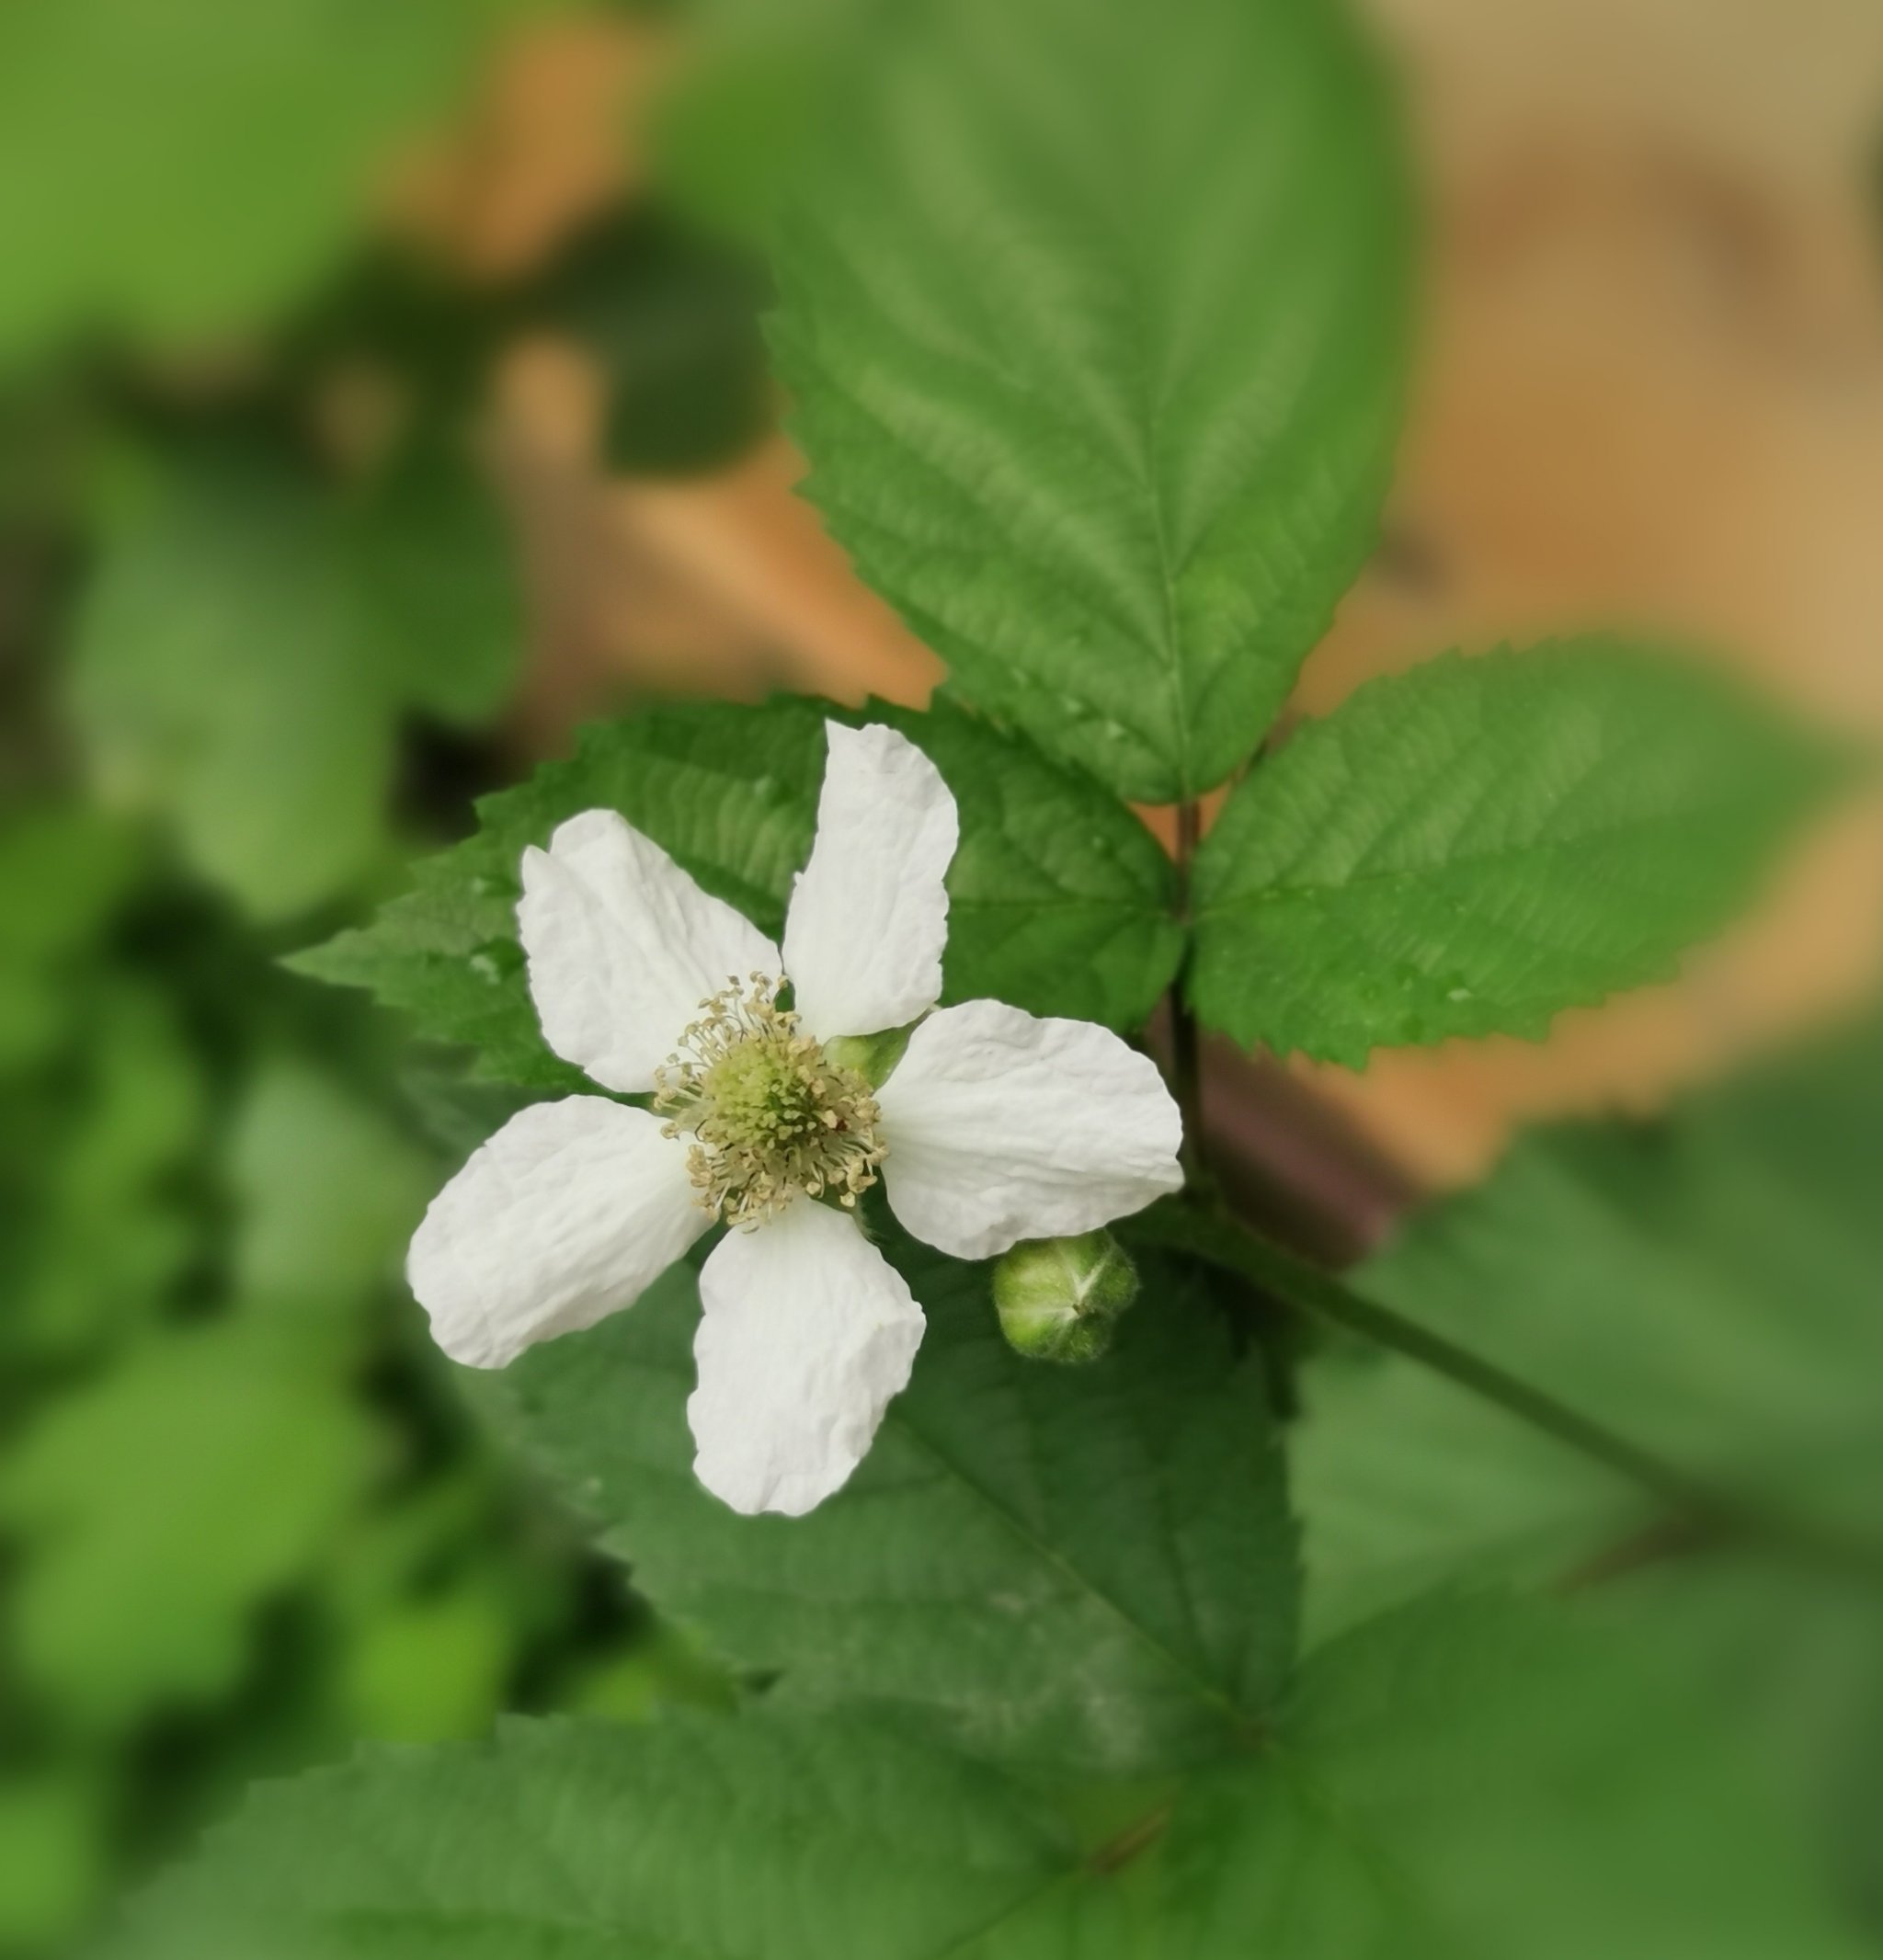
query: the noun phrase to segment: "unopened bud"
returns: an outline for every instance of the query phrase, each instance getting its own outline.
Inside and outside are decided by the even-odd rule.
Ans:
[[[994,1271],[993,1293],[1003,1333],[1015,1350],[1031,1358],[1072,1363],[1096,1361],[1111,1345],[1115,1320],[1132,1305],[1139,1286],[1133,1262],[1108,1231],[1100,1230],[1075,1236],[1019,1242],[1000,1260]]]

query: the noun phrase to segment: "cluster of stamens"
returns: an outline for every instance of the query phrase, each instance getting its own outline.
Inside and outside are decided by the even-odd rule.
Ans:
[[[885,1152],[876,1132],[881,1113],[862,1076],[830,1060],[816,1039],[799,1031],[797,1015],[777,1006],[778,982],[754,973],[744,986],[731,977],[727,988],[701,1003],[702,1018],[684,1030],[678,1050],[656,1073],[654,1109],[667,1116],[666,1135],[690,1137],[689,1173],[702,1207],[732,1225],[751,1226],[778,1216],[796,1197],[833,1195],[847,1207],[873,1184]]]

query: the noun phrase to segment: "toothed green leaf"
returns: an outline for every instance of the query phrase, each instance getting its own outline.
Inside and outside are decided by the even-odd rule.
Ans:
[[[828,153],[783,222],[777,257],[783,303],[773,338],[812,471],[805,487],[863,575],[949,664],[964,694],[1135,800],[1170,802],[1217,783],[1257,745],[1371,547],[1397,425],[1403,332],[1403,177],[1381,86],[1341,9],[1321,0],[1170,0],[1155,9],[1107,0],[952,0],[896,10],[830,111]]]
[[[897,1236],[889,1242],[929,1319],[910,1388],[893,1404],[870,1454],[847,1487],[805,1518],[740,1517],[695,1480],[685,1411],[698,1301],[687,1269],[599,1328],[533,1350],[504,1377],[523,1440],[561,1477],[657,1604],[704,1631],[738,1665],[782,1674],[773,1697],[821,1705],[854,1700],[915,1715],[984,1754],[1045,1768],[1147,1773],[1221,1752],[1260,1729],[1284,1680],[1294,1638],[1295,1543],[1260,1363],[1239,1361],[1204,1282],[1166,1262],[1146,1263],[1143,1293],[1106,1358],[1073,1371],[1020,1358],[1002,1339],[990,1293],[990,1268],[947,1260]]]
[[[432,1039],[474,1046],[485,1075],[549,1090],[586,1087],[586,1077],[548,1053],[529,998],[515,920],[524,846],[545,843],[559,822],[592,806],[616,809],[670,852],[703,886],[776,935],[793,875],[809,856],[826,757],[826,717],[888,723],[930,753],[958,801],[962,839],[948,880],[951,898],[943,998],[999,997],[1031,1010],[1133,1027],[1144,1021],[1174,972],[1182,951],[1169,861],[1143,825],[1092,785],[959,709],[942,704],[926,715],[878,704],[860,713],[784,698],[761,707],[697,704],[659,709],[588,732],[574,760],[542,768],[529,783],[484,801],[478,836],[416,867],[414,891],[387,906],[374,923],[295,958],[297,970],[338,984],[368,986]]]
[[[1674,973],[1679,952],[1725,925],[1754,888],[1759,872],[1832,772],[1826,750],[1729,682],[1700,668],[1598,641],[1440,661],[1370,683],[1325,718],[1307,724],[1236,790],[1197,858],[1193,1003],[1204,1020],[1243,1042],[1359,1066],[1375,1047],[1500,1033],[1541,1037],[1556,1012]]]

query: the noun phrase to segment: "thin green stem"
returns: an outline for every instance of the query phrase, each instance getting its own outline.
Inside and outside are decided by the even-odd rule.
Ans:
[[[1238,1274],[1270,1297],[1300,1313],[1409,1359],[1651,1493],[1681,1519],[1712,1534],[1755,1542],[1873,1579],[1883,1578],[1883,1546],[1859,1541],[1709,1485],[1483,1358],[1360,1293],[1225,1214],[1168,1201],[1134,1221],[1133,1236],[1179,1247]]]

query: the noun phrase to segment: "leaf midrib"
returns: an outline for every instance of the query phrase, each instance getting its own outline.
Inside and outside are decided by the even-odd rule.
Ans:
[[[1036,1533],[1016,1510],[1003,1502],[892,1405],[884,1423],[914,1442],[956,1482],[969,1491],[1030,1550],[1074,1584],[1085,1595],[1109,1612],[1168,1669],[1197,1691],[1199,1701],[1218,1710],[1235,1727],[1252,1736],[1265,1727],[1263,1713],[1243,1707],[1231,1692],[1195,1669],[1067,1556]]]
[[[1530,840],[1460,851],[1439,860],[1398,869],[1357,872],[1348,877],[1305,883],[1272,883],[1238,889],[1203,906],[1197,914],[1198,922],[1251,906],[1272,904],[1292,899],[1320,899],[1376,885],[1434,881],[1457,868],[1557,853],[1584,846],[1612,841],[1627,834],[1659,826],[1709,820],[1724,812],[1744,813],[1743,800],[1723,798],[1581,829],[1563,838]]]
[[[1178,571],[1170,550],[1160,466],[1162,423],[1155,398],[1142,317],[1139,285],[1135,268],[1126,274],[1132,350],[1137,381],[1136,418],[1143,446],[1144,492],[1158,581],[1165,630],[1161,654],[1176,717],[1177,754],[1173,759],[1181,800],[1186,802],[1197,792],[1192,779],[1193,760],[1183,635],[1177,590]]]

